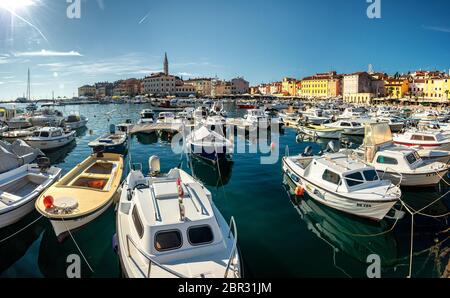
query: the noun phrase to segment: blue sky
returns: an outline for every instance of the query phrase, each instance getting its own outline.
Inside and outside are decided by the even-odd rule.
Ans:
[[[185,77],[212,76],[228,79],[238,75],[243,76],[253,84],[278,80],[284,76],[301,77],[334,69],[341,73],[367,69],[370,62],[377,71],[392,73],[417,69],[444,70],[450,68],[450,0],[381,0],[381,19],[369,19],[366,14],[368,3],[364,0],[189,0],[81,0],[81,19],[69,19],[66,14],[67,4],[65,0],[18,0],[32,5],[17,9],[12,14],[7,4],[13,0],[0,0],[0,100],[13,99],[25,93],[27,68],[32,69],[32,97],[51,97],[53,89],[56,96],[72,96],[80,85],[102,81],[133,77],[141,78],[152,72],[161,70],[164,52],[168,51],[171,73]]]

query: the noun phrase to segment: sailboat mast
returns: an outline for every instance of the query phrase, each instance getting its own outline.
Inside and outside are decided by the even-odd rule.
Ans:
[[[27,86],[27,100],[30,101],[31,101],[31,93],[30,78],[30,70],[28,67],[28,71]]]

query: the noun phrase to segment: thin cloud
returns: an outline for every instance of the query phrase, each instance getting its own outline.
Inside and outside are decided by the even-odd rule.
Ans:
[[[14,53],[15,58],[16,57],[82,57],[83,55],[76,51],[72,51],[66,52],[57,51],[45,50],[44,49],[40,51],[24,52],[20,52]]]
[[[423,26],[423,29],[433,31],[441,32],[446,33],[450,33],[450,28],[446,27],[427,26]]]
[[[176,74],[180,75],[178,76],[194,77],[196,75],[191,73],[185,72],[180,72]]]
[[[150,12],[148,12],[139,22],[138,24],[140,25],[144,23],[148,18],[150,16]]]

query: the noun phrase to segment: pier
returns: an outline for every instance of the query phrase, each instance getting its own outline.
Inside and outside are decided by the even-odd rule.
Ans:
[[[151,123],[153,124],[138,124],[133,126],[130,131],[130,134],[147,133],[159,132],[163,132],[178,133],[183,131],[185,127],[187,126],[182,124],[176,123],[155,123],[157,124]]]

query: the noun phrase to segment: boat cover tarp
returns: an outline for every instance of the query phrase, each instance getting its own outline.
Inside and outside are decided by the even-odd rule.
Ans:
[[[39,149],[35,149],[31,147],[22,140],[17,140],[12,144],[10,144],[0,140],[0,173],[3,173],[12,170],[25,164],[28,164],[32,162],[39,156],[45,156]]]

